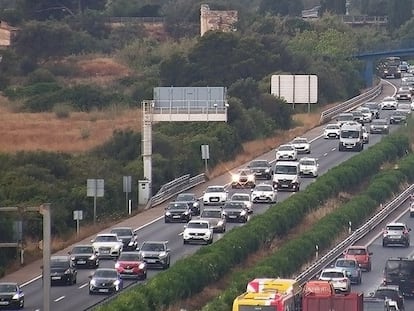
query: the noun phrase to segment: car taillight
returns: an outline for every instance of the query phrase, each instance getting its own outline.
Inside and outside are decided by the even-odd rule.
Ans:
[[[405,230],[404,229],[403,234],[408,234],[408,232],[409,231]]]
[[[385,235],[389,233],[387,232],[389,231],[385,230],[383,231],[383,235]]]

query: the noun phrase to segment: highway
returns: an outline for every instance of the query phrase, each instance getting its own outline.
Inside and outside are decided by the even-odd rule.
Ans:
[[[104,299],[105,296],[96,295],[90,296],[88,293],[88,277],[93,270],[78,270],[77,284],[70,286],[53,286],[51,292],[51,310],[55,311],[78,310],[84,310]],[[139,228],[138,233],[140,243],[146,240],[169,240],[169,247],[172,251],[171,263],[174,264],[174,262],[183,257],[193,254],[201,245],[183,245],[181,234],[183,230],[184,223],[174,224],[165,224],[162,218],[154,221],[149,225]],[[312,150],[311,154],[307,156],[318,158],[319,162],[319,174],[321,175],[331,168],[350,158],[357,153],[351,152],[337,152],[338,140],[326,140],[320,137],[309,137],[305,134],[303,136],[311,140],[311,146]],[[25,298],[25,310],[42,310],[42,280],[39,278],[24,286]],[[377,272],[383,267],[383,263],[374,261],[373,270],[369,275],[364,274],[364,279],[361,287],[367,285],[366,290],[370,290],[375,287],[381,277]],[[385,260],[389,254],[396,255],[391,248],[383,250],[379,240],[374,242],[373,248],[374,254],[374,260]],[[214,180],[217,185],[227,185],[231,180],[230,174],[226,174]],[[255,214],[263,213],[270,206],[267,204],[255,204],[253,208]],[[384,86],[384,90],[380,98],[394,94],[395,88],[388,84]],[[382,135],[370,135],[370,143],[364,147],[369,147],[380,141]],[[278,201],[281,201],[294,194],[290,192],[278,192]],[[314,178],[302,178],[301,190],[313,182]],[[274,162],[275,152],[272,151],[260,157]],[[101,261],[101,267],[114,267],[114,260]],[[250,188],[245,190],[240,189],[234,190],[229,188],[229,197],[235,192],[250,192]],[[155,270],[148,270],[148,278],[152,277],[160,271]],[[238,224],[228,223],[227,230],[243,225]],[[220,239],[224,234],[215,234],[215,240]],[[397,251],[406,252],[412,250],[402,248]],[[134,281],[124,281],[126,286]],[[390,113],[382,111],[381,115],[387,115]],[[391,131],[398,127],[393,125]],[[196,194],[201,197],[201,192]],[[322,134],[322,127],[319,133]]]

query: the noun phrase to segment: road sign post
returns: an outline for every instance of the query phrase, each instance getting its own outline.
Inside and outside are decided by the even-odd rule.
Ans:
[[[104,195],[104,179],[87,179],[87,196],[89,197],[93,197],[94,199],[94,213],[93,217],[94,225],[96,224],[96,218],[97,214],[96,207],[96,201],[97,197],[103,197]]]
[[[123,176],[123,192],[125,192],[125,198],[127,210],[128,214],[131,215],[131,209],[129,204],[128,195],[131,191],[131,185],[132,177],[130,176]]]
[[[79,235],[80,229],[79,224],[80,220],[83,220],[83,211],[81,210],[76,210],[74,211],[73,212],[73,219],[76,220],[76,231],[78,237]]]
[[[208,174],[208,167],[209,151],[209,145],[201,145],[201,156],[202,158],[205,162],[205,173]]]

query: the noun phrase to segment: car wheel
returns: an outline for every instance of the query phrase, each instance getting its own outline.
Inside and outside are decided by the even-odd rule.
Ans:
[[[145,272],[141,278],[141,280],[146,280],[147,278],[147,272]]]
[[[371,263],[369,263],[369,265],[367,267],[366,271],[369,272],[371,271]]]
[[[383,241],[382,244],[383,247],[386,247],[387,245],[385,241]]]
[[[75,276],[73,280],[73,283],[71,284],[76,284],[77,282],[77,277]]]
[[[405,244],[405,246],[407,249],[410,245],[411,244],[407,241]]]
[[[169,223],[169,220],[168,219],[164,219],[165,224],[166,223]]]
[[[183,240],[183,242],[184,246],[186,244],[188,244],[186,240]]]
[[[362,278],[361,275],[358,279],[358,283],[356,284],[361,284],[362,282]]]
[[[22,300],[19,307],[21,309],[25,308],[24,307],[24,300]]]
[[[92,290],[91,292],[89,289],[89,295],[93,295],[94,294]]]

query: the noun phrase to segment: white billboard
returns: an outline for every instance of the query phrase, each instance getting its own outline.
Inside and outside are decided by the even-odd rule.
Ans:
[[[316,75],[271,75],[271,94],[278,97],[283,98],[287,103],[294,104],[311,104],[317,103],[318,99],[318,80]]]

